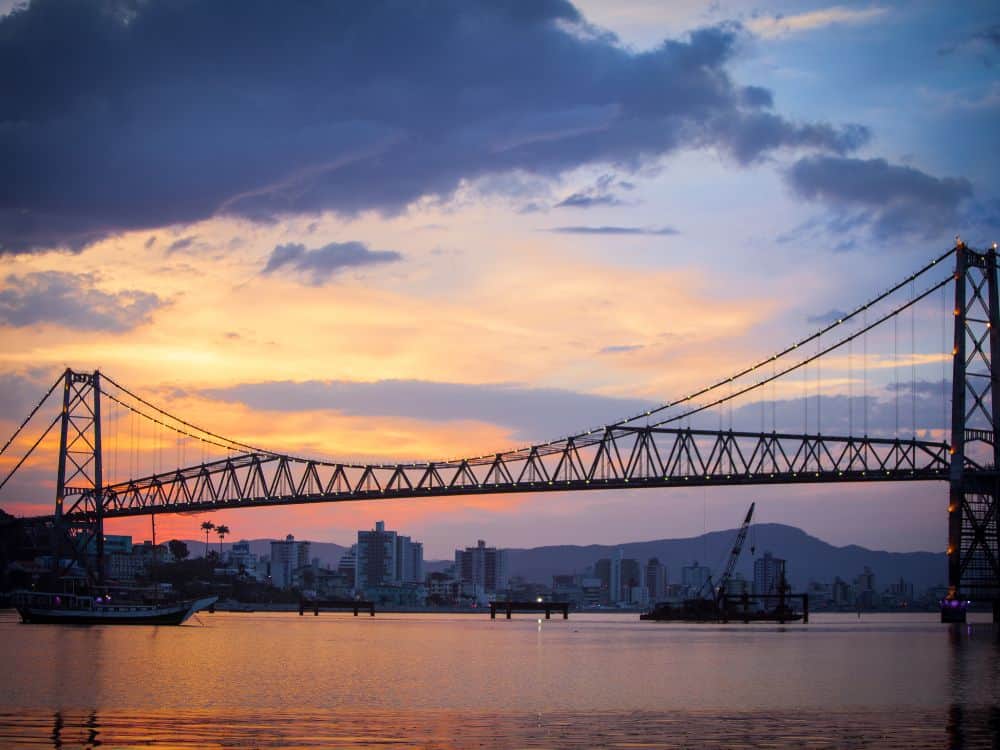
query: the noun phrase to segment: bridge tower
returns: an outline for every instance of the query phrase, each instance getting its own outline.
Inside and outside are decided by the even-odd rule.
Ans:
[[[972,250],[959,240],[956,247],[951,449],[948,538],[948,600],[942,608],[942,619],[964,619],[964,601],[993,600],[995,621],[1000,613],[1000,476],[1000,426],[997,409],[1000,405],[1000,384],[993,360],[1000,355],[1000,306],[998,302],[997,255],[995,246],[983,253]]]
[[[67,369],[63,376],[63,399],[60,424],[60,436],[54,521],[54,547],[57,569],[64,555],[82,567],[92,581],[102,583],[104,574],[103,495],[103,475],[101,431],[100,372],[80,373]]]

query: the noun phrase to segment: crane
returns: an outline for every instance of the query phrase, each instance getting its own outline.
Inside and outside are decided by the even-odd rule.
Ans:
[[[716,604],[721,605],[729,581],[732,576],[734,571],[748,533],[755,507],[755,502],[752,502],[738,533],[725,569],[715,593]]]

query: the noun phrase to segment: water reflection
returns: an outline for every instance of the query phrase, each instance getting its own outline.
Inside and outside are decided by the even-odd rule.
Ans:
[[[969,708],[954,704],[943,711],[911,709],[845,712],[781,711],[721,713],[681,711],[665,713],[613,712],[514,714],[436,711],[420,712],[292,712],[219,714],[206,711],[154,712],[80,711],[0,713],[0,740],[5,748],[132,748],[333,747],[344,748],[399,747],[454,748],[662,748],[799,747],[818,748],[867,747],[902,748],[994,748],[1000,741],[1000,711],[995,707]]]
[[[817,614],[809,625],[709,626],[640,622],[626,615],[573,615],[568,622],[527,617],[498,621],[472,615],[396,615],[302,618],[275,613],[206,615],[203,627],[145,628],[25,626],[0,615],[0,659],[7,679],[0,679],[0,747],[366,747],[391,745],[445,748],[484,747],[713,747],[785,745],[812,747],[1000,747],[1000,640],[991,624],[944,627],[932,616],[871,616],[863,620]]]

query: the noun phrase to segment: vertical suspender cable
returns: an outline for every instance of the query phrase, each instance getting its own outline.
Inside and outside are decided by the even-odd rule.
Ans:
[[[816,399],[817,429],[817,435],[822,434],[822,426],[821,387],[821,358],[817,358],[816,363],[816,376],[817,392]],[[817,337],[817,356],[822,350],[821,339],[821,335]]]
[[[895,429],[894,437],[898,438],[899,432],[899,391],[900,387],[899,374],[898,349],[898,325],[899,315],[893,316],[893,362],[894,384],[894,407]]]
[[[868,406],[867,383],[867,358],[868,354],[867,337],[867,316],[867,306],[864,311],[863,320],[864,329],[863,338],[863,433],[867,438],[868,432]]]
[[[772,358],[772,369],[771,390],[772,432],[776,432],[776,388],[775,384],[776,374],[776,360]]]
[[[947,374],[948,350],[947,342],[948,314],[947,285],[941,288],[942,310],[941,319],[942,323],[941,362],[941,398],[942,418],[941,422],[942,440],[948,440],[948,417]]]
[[[913,439],[916,439],[916,379],[915,312],[916,305],[910,307],[911,315],[910,327],[911,341],[911,413],[912,433]],[[911,299],[915,298],[915,286],[914,281],[911,281]]]
[[[852,339],[848,339],[848,402],[849,422],[848,435],[853,436],[853,346]]]

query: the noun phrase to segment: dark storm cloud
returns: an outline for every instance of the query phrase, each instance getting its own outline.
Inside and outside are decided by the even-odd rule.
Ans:
[[[652,235],[663,236],[676,235],[680,232],[672,227],[652,228],[617,226],[563,226],[550,228],[546,231],[555,233],[593,235]]]
[[[386,380],[374,382],[325,381],[248,383],[225,388],[202,391],[203,395],[216,400],[241,403],[253,409],[276,411],[334,410],[347,415],[399,417],[435,421],[478,420],[514,429],[520,438],[537,440],[553,438],[567,431],[590,428],[650,408],[651,403],[636,399],[613,398],[558,389],[532,388],[501,384],[476,385],[407,380]]]
[[[798,160],[787,173],[788,182],[797,194],[807,199],[821,201],[845,213],[830,226],[835,230],[838,220],[845,230],[867,225],[877,237],[887,238],[901,234],[937,235],[959,226],[962,203],[973,196],[970,182],[963,178],[938,178],[911,167],[892,165],[883,159],[857,159],[815,155]]]
[[[156,294],[135,290],[124,290],[113,294],[96,289],[94,275],[47,271],[27,274],[22,276],[8,275],[5,280],[6,288],[0,290],[0,324],[16,327],[22,327],[40,324],[52,324],[79,330],[123,332],[149,322],[151,313],[165,304]]]
[[[301,244],[291,243],[276,246],[261,273],[266,275],[282,269],[292,270],[304,276],[310,284],[317,286],[322,285],[338,272],[346,269],[395,262],[402,259],[402,255],[394,251],[371,251],[364,243],[353,241],[342,243],[331,243],[318,249],[310,250]]]
[[[516,3],[474,1],[326,3],[211,0],[128,2],[121,0],[39,0],[0,19],[0,156],[5,178],[0,184],[0,252],[24,252],[58,245],[76,250],[113,232],[191,222],[220,214],[264,221],[327,209],[348,216],[365,210],[396,213],[421,196],[449,197],[462,181],[521,169],[547,179],[585,164],[607,163],[632,171],[646,159],[688,147],[715,147],[746,164],[779,147],[804,147],[843,153],[863,141],[864,129],[792,123],[768,111],[770,92],[734,84],[727,69],[741,32],[735,25],[703,29],[648,51],[634,52],[587,25],[573,6],[563,0]]]

